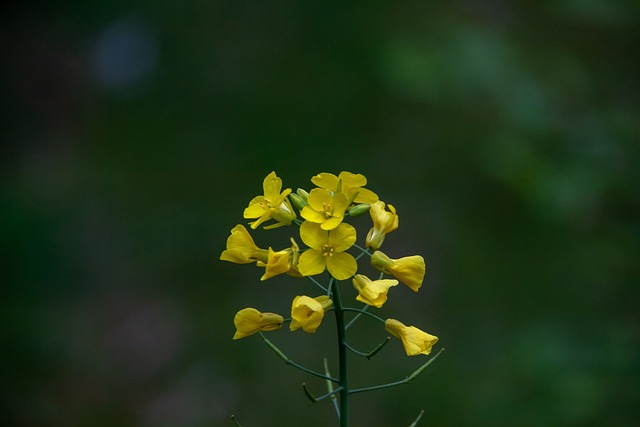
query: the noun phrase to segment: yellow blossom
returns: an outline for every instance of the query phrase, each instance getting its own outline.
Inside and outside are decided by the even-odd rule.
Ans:
[[[338,176],[330,173],[321,173],[313,177],[311,180],[318,187],[326,189],[335,193],[342,193],[347,197],[349,204],[354,203],[373,203],[378,200],[378,196],[370,190],[363,188],[368,181],[364,175],[351,173],[343,170]]]
[[[352,255],[344,252],[356,242],[356,231],[354,227],[346,223],[342,223],[330,231],[323,230],[319,224],[306,221],[300,226],[300,236],[304,243],[311,248],[301,254],[298,263],[298,270],[304,276],[310,276],[322,273],[326,268],[333,277],[338,280],[344,280],[354,275],[357,270],[357,263]]]
[[[321,323],[325,313],[333,304],[332,300],[327,295],[312,298],[307,296],[296,296],[292,302],[290,331],[294,331],[301,328],[308,333],[314,333]]]
[[[376,250],[380,248],[387,234],[397,229],[399,224],[399,220],[395,208],[391,205],[387,205],[389,211],[385,210],[385,204],[382,200],[371,204],[370,213],[373,222],[373,226],[368,233],[366,239],[366,246],[374,250]]]
[[[268,251],[264,249],[260,249],[255,243],[247,230],[244,226],[239,224],[231,230],[231,235],[227,238],[226,249],[221,254],[220,259],[240,264],[245,264],[260,261],[267,262]]]
[[[260,224],[272,218],[276,223],[265,227],[265,229],[269,229],[291,224],[296,217],[296,215],[287,196],[291,193],[291,188],[286,188],[281,194],[282,180],[272,171],[263,181],[263,187],[264,195],[257,196],[250,201],[249,205],[244,211],[244,218],[257,220],[251,223],[251,228],[256,229]]]
[[[352,282],[354,287],[359,293],[356,299],[366,304],[381,308],[387,300],[387,294],[390,288],[398,284],[398,280],[386,279],[373,281],[361,274],[354,275]]]
[[[309,193],[307,201],[308,205],[303,208],[301,212],[301,216],[308,221],[315,223],[321,224],[321,228],[325,230],[331,230],[335,228],[342,222],[349,203],[345,195],[340,193],[333,194],[328,190],[320,188],[315,188]]]
[[[385,322],[385,329],[392,335],[402,341],[405,351],[408,356],[412,356],[420,354],[429,355],[433,346],[438,342],[438,337],[429,334],[413,326],[406,326],[398,320],[392,319],[387,319]]]
[[[397,259],[392,259],[380,251],[375,251],[371,257],[371,265],[378,270],[386,274],[390,274],[417,293],[423,282],[426,271],[426,265],[423,257],[418,255],[410,256]]]
[[[270,247],[268,251],[268,257],[266,263],[261,261],[256,264],[260,267],[265,267],[265,272],[260,280],[263,281],[269,278],[285,273],[295,277],[304,277],[297,271],[297,266],[299,255],[299,247],[293,238],[291,238],[292,245],[291,247],[277,252]]]
[[[284,321],[283,317],[274,313],[263,313],[254,308],[246,308],[237,312],[234,319],[234,322],[236,329],[233,339],[239,339],[256,333],[259,331],[273,331],[281,328]]]

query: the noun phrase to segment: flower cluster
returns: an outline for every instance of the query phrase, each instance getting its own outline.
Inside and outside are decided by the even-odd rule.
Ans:
[[[252,220],[249,224],[252,230],[269,221],[263,228],[268,229],[299,225],[290,238],[291,246],[282,249],[262,248],[258,246],[245,226],[240,224],[233,228],[219,259],[239,264],[255,263],[259,268],[264,268],[263,281],[284,274],[299,278],[308,278],[324,292],[318,296],[298,295],[293,298],[289,318],[251,308],[241,309],[234,318],[236,332],[233,338],[238,339],[260,332],[280,329],[284,323],[289,322],[291,332],[299,329],[313,334],[320,326],[327,311],[350,311],[368,315],[382,322],[390,335],[401,340],[407,355],[429,354],[438,338],[412,326],[407,326],[395,319],[382,319],[366,311],[368,305],[379,309],[386,303],[390,289],[402,283],[413,291],[418,292],[424,280],[426,265],[422,256],[414,255],[393,259],[380,250],[387,235],[398,228],[399,220],[395,207],[380,200],[377,194],[366,188],[367,180],[363,175],[343,171],[338,175],[323,173],[313,176],[311,182],[317,187],[308,191],[298,188],[294,194],[290,188],[282,189],[282,181],[273,171],[263,180],[263,194],[253,198],[244,211],[244,218]],[[356,300],[366,305],[361,309],[351,309],[338,303],[339,281],[350,280],[357,294]],[[347,222],[350,218],[369,212],[372,223],[362,246],[357,245],[358,234],[355,227]],[[358,260],[366,255],[371,267],[379,272],[379,277],[372,279],[359,272]],[[330,277],[329,285],[325,288],[313,277],[327,271]],[[298,238],[306,246],[302,249],[297,242]]]

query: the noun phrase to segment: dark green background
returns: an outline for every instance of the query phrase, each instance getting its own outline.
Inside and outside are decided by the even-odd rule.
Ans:
[[[293,295],[316,292],[310,286],[286,277],[259,283],[260,270],[218,261],[230,228],[243,221],[242,209],[261,189],[262,178],[274,169],[289,187],[309,187],[312,174],[346,170],[367,175],[370,187],[399,210],[400,226],[384,243],[389,256],[423,254],[430,270],[419,294],[397,287],[380,315],[396,317],[439,336],[447,351],[416,382],[400,388],[353,397],[353,426],[408,426],[424,408],[423,426],[635,426],[640,423],[639,210],[640,5],[635,1],[458,1],[395,2],[115,1],[8,2],[1,7],[2,160],[1,215],[1,420],[8,426],[229,426],[232,413],[246,426],[333,426],[336,420],[328,402],[311,404],[302,393],[301,382],[320,395],[324,385],[281,363],[256,337],[232,342],[234,312],[246,305],[286,314]],[[426,358],[406,358],[395,341],[372,361],[353,359],[353,385],[366,385],[403,378]],[[314,336],[282,330],[270,336],[293,358],[319,370],[323,356],[335,359],[330,319]],[[254,233],[259,246],[285,247],[291,230]],[[375,323],[362,322],[358,344],[369,348],[385,336]],[[366,232],[366,217],[358,225]]]

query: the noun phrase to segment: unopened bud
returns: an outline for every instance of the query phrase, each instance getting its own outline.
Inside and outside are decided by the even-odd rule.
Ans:
[[[300,196],[298,194],[292,193],[288,195],[294,207],[300,211],[308,204],[305,199],[304,199]]]
[[[348,212],[349,216],[354,217],[360,216],[361,215],[369,211],[372,205],[365,203],[361,204],[359,204],[352,207]]]
[[[299,188],[296,190],[296,194],[302,198],[306,203],[309,195],[309,193],[308,192],[301,188]]]

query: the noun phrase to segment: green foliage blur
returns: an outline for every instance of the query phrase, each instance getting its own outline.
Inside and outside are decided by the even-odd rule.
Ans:
[[[2,255],[0,423],[7,426],[231,426],[231,413],[245,426],[335,426],[335,414],[327,401],[313,405],[302,392],[302,381],[318,396],[325,385],[283,364],[256,336],[233,342],[233,314],[246,306],[287,314],[293,295],[314,292],[310,286],[286,277],[259,283],[260,269],[218,261],[228,234],[269,172],[276,171],[287,187],[311,189],[310,177],[316,173],[348,171],[365,174],[370,188],[398,209],[400,228],[388,236],[383,249],[393,257],[422,254],[429,265],[425,284],[418,295],[398,288],[381,311],[437,335],[446,351],[416,382],[399,388],[353,396],[353,426],[408,426],[424,408],[423,426],[636,426],[640,424],[640,185],[637,167],[640,159],[640,7],[637,1],[530,1],[482,0],[382,2],[141,1],[62,1],[54,2],[8,2],[1,6],[2,129],[0,206]],[[426,359],[406,357],[395,341],[371,361],[354,359],[352,384],[362,386],[402,379]],[[330,321],[314,335],[283,330],[269,336],[296,361],[321,371],[322,357],[335,358]],[[360,348],[371,348],[386,336],[363,321],[353,332]],[[258,245],[287,246],[288,231],[254,233]]]

